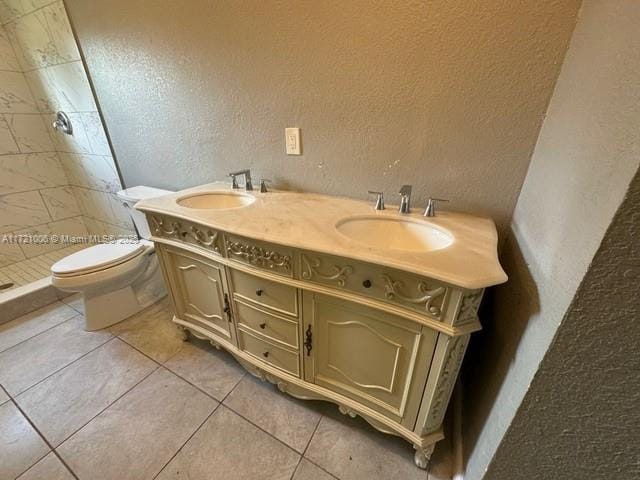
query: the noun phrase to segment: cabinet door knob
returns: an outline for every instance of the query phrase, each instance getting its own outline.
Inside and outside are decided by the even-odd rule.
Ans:
[[[370,288],[372,286],[372,282],[368,279],[364,281],[363,282],[362,284],[364,288]]]
[[[265,329],[266,327],[266,323],[262,323],[260,325],[259,323],[259,327],[262,329]]]
[[[256,293],[257,296],[262,296],[263,292],[263,289],[257,289],[255,293]]]
[[[269,355],[269,351],[267,351],[263,353],[263,355],[266,359]]]

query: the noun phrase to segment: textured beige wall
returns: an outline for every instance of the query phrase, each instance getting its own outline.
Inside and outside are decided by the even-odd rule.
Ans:
[[[215,1],[69,0],[65,1],[87,63],[126,184],[181,188],[221,178],[237,167],[251,167],[257,177],[273,178],[280,187],[365,198],[367,189],[383,189],[391,202],[401,183],[415,184],[415,205],[423,206],[427,194],[452,199],[451,209],[489,214],[504,226],[511,215],[565,50],[574,26],[579,0],[460,2],[441,0],[408,2],[386,1]],[[298,157],[284,155],[284,127],[302,127],[304,156]]]
[[[538,368],[591,262],[640,162],[640,3],[635,0],[585,0],[531,162],[514,214],[502,254],[503,265],[510,277],[509,282],[495,289],[492,306],[483,315],[484,331],[474,339],[466,366],[465,415],[468,464],[465,479],[474,480],[482,477],[499,445],[509,449],[503,438],[535,375],[543,375]],[[620,292],[603,290],[600,302],[616,302]],[[607,344],[594,344],[593,356],[609,355]],[[533,432],[537,429],[537,418],[522,419]],[[601,400],[584,396],[595,411]],[[562,405],[564,415],[571,416],[571,405]],[[511,478],[528,478],[516,471]],[[548,443],[559,442],[557,438],[547,437]],[[508,478],[488,474],[486,478]],[[576,339],[582,333],[575,330]]]

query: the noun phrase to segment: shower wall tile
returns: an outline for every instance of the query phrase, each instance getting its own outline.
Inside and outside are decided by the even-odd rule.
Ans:
[[[40,190],[44,202],[53,220],[59,220],[71,217],[81,216],[81,212],[71,186],[64,186]]]
[[[90,154],[106,156],[111,155],[111,151],[99,116],[97,112],[84,112],[82,113],[67,113],[73,127],[73,135],[68,135],[58,131],[53,133],[52,136],[56,150],[60,152],[83,154]],[[49,114],[44,117],[52,123],[55,119],[55,115]]]
[[[97,191],[79,187],[72,187],[81,210],[85,216],[129,230],[133,230],[133,226],[128,211],[121,203],[115,194]]]
[[[42,116],[38,114],[14,114],[5,116],[17,145],[22,153],[45,152],[50,152],[54,151],[53,143],[45,125]]]
[[[48,64],[61,63],[76,60],[80,60],[80,55],[70,23],[62,0],[59,0],[40,10],[43,14],[50,33],[50,37],[56,46],[58,54],[56,57],[62,59],[62,62],[52,62]]]
[[[0,156],[0,171],[2,174],[0,177],[0,195],[11,193],[29,191],[58,186],[63,186],[68,184],[67,178],[56,153],[43,153],[12,155]]]
[[[7,30],[14,46],[18,47],[18,59],[23,71],[27,71],[37,68],[64,63],[81,59],[62,3],[59,1],[18,18],[7,26]]]
[[[20,247],[26,258],[30,258],[71,245],[68,243],[64,243],[66,237],[87,237],[87,229],[81,216],[76,217],[34,226],[15,232],[18,234],[44,236],[51,239],[57,239],[48,243],[33,244],[21,244]]]
[[[128,213],[114,194],[122,188],[102,122],[61,0],[0,0],[0,21],[7,24],[0,29],[0,223],[5,232],[58,235],[85,235],[89,232],[98,235],[127,235],[136,234]],[[61,248],[65,244],[17,245],[0,245],[0,265]],[[55,112],[63,110],[70,118],[74,131],[72,136],[57,132],[51,127]]]
[[[23,74],[19,72],[14,72],[0,71],[0,113],[38,113],[36,106]]]
[[[98,155],[110,155],[111,152],[101,120],[97,112],[91,112],[87,113],[82,113],[82,118],[91,148],[93,154]]]
[[[18,146],[15,140],[7,122],[4,115],[0,115],[0,155],[13,154],[20,153]]]
[[[34,225],[50,222],[51,218],[39,192],[35,191],[31,191],[0,196],[0,233],[10,232]]]
[[[20,71],[20,66],[12,45],[6,32],[2,27],[0,30],[0,70],[11,71],[17,72]]]
[[[108,235],[116,236],[137,235],[132,225],[130,228],[124,228],[121,226],[115,225],[97,220],[89,217],[83,217],[86,226],[88,231],[89,235],[101,235],[99,236]]]
[[[33,93],[37,107],[42,113],[49,113],[61,110],[68,112],[95,112],[97,109],[84,68],[81,61],[74,62],[37,69],[26,73],[26,79]]]
[[[65,153],[61,153],[59,156],[70,185],[106,192],[110,192],[114,193],[121,189],[121,184],[115,166],[113,159],[109,156],[87,155]]]
[[[56,0],[0,0],[0,22],[6,23],[19,17],[51,3]]]

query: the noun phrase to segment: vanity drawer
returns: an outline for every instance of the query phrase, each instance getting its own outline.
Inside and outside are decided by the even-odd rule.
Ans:
[[[262,361],[293,375],[300,377],[298,354],[289,351],[270,342],[256,336],[251,333],[243,330],[241,325],[238,330],[238,336],[240,348],[247,353]]]
[[[293,275],[293,250],[287,247],[282,246],[236,236],[225,234],[225,250],[226,256],[230,259],[272,272],[290,277]]]
[[[274,311],[298,317],[298,301],[296,288],[271,281],[231,268],[229,268],[234,299],[248,300],[254,304],[270,308]]]
[[[298,321],[271,314],[252,306],[235,298],[235,311],[238,324],[251,329],[262,336],[274,342],[283,344],[293,349],[298,349]]]
[[[310,252],[302,252],[301,257],[299,279],[306,281],[331,286],[409,309],[440,321],[444,321],[451,294],[451,288],[434,280],[405,272],[344,258]]]

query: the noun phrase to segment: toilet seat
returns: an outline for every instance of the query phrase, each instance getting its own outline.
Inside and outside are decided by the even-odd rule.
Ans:
[[[153,245],[150,242],[142,240],[138,243],[126,243],[120,242],[95,245],[79,251],[72,254],[55,263],[51,268],[52,273],[58,277],[64,277],[82,275],[102,271],[111,268],[128,261],[140,255]]]

